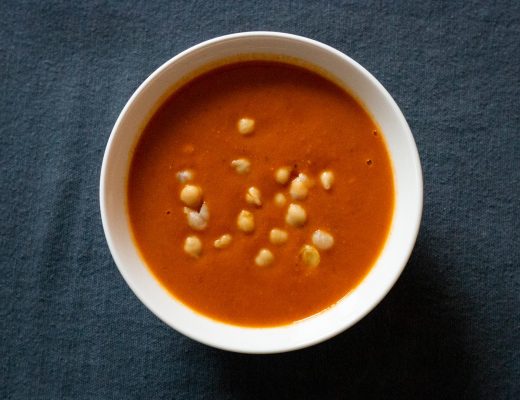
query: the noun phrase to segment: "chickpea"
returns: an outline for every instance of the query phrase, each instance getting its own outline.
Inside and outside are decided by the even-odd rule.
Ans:
[[[289,192],[292,198],[296,200],[302,200],[306,198],[308,194],[308,188],[306,184],[301,180],[296,177],[291,183],[290,187]]]
[[[333,172],[329,170],[324,170],[320,175],[320,180],[324,189],[326,190],[330,190],[334,182],[334,176]]]
[[[201,204],[202,198],[202,189],[198,186],[188,184],[184,186],[180,193],[180,197],[181,201],[189,207],[196,208]]]
[[[280,167],[282,168],[278,168],[275,172],[275,178],[276,182],[282,185],[285,185],[288,181],[290,176],[291,170],[289,167]]]
[[[235,170],[237,173],[242,175],[246,174],[250,172],[251,164],[251,163],[248,159],[244,158],[239,158],[241,159],[232,160],[231,165]]]
[[[237,123],[237,128],[240,134],[244,135],[248,135],[252,133],[253,133],[255,126],[255,120],[248,118],[241,118]]]
[[[279,245],[286,243],[288,239],[288,235],[287,231],[281,229],[275,228],[271,230],[269,235],[269,239],[272,244]]]
[[[188,225],[193,229],[198,231],[206,229],[209,219],[209,209],[206,203],[204,202],[201,207],[199,211],[192,210],[188,207],[184,207],[184,213],[186,214],[187,218]]]
[[[272,264],[274,260],[274,256],[272,252],[269,250],[264,248],[260,250],[255,258],[255,264],[262,267],[265,266]]]
[[[249,188],[245,196],[246,202],[249,204],[256,205],[254,206],[260,207],[262,204],[261,197],[261,193],[259,189],[253,186]]]
[[[274,197],[274,201],[275,205],[279,207],[283,207],[286,203],[287,200],[286,199],[285,195],[282,193],[277,193]]]
[[[323,250],[327,250],[331,248],[334,244],[334,240],[333,236],[329,233],[325,231],[317,229],[313,234],[312,237],[312,241],[313,243],[318,249]]]
[[[300,251],[300,256],[305,265],[309,266],[310,267],[315,267],[319,265],[320,261],[320,255],[317,249],[314,247],[310,245],[304,245]]]
[[[176,173],[176,177],[179,182],[184,184],[185,183],[194,179],[194,175],[193,171],[189,170],[183,170]]]
[[[188,236],[185,240],[184,245],[184,251],[189,255],[195,258],[197,258],[201,255],[202,251],[202,244],[200,240],[197,236],[193,235],[192,236]]]
[[[238,229],[246,233],[248,233],[252,232],[255,228],[254,216],[251,212],[246,210],[242,210],[238,216],[237,219],[237,225]]]
[[[285,221],[290,225],[296,227],[300,227],[304,225],[307,219],[307,214],[304,208],[297,204],[291,203],[288,208],[286,215]]]
[[[232,240],[232,236],[229,234],[224,234],[214,241],[214,247],[218,249],[222,249],[227,247],[231,244]]]

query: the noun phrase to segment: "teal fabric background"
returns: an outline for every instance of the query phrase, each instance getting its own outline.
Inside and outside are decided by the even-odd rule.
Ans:
[[[355,398],[398,399],[520,399],[520,250],[520,131],[520,3],[516,1],[485,2],[245,1],[92,1],[86,2],[6,0],[0,2],[0,197],[1,201],[0,290],[0,399],[326,399]],[[330,44],[360,62],[388,89],[405,114],[416,139],[423,165],[425,185],[424,216],[417,244],[407,268],[393,290],[375,310],[353,328],[331,340],[311,348],[286,354],[261,356],[240,355],[212,349],[188,339],[167,327],[142,305],[123,281],[108,251],[101,226],[98,196],[99,175],[104,148],[119,112],[138,85],[161,64],[189,46],[218,35],[249,30],[275,30],[303,35]]]

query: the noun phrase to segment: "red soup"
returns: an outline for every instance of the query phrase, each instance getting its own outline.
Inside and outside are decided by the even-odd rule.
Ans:
[[[342,88],[317,73],[295,65],[268,61],[237,62],[214,69],[192,79],[167,98],[146,125],[133,153],[127,187],[128,212],[135,241],[147,266],[160,283],[176,298],[195,311],[214,319],[241,326],[274,326],[286,324],[311,316],[333,305],[358,285],[378,258],[388,234],[394,207],[394,188],[390,158],[377,126],[360,104]]]

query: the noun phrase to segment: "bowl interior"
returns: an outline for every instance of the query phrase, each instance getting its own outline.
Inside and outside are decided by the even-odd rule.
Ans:
[[[217,348],[250,353],[266,353],[292,350],[314,344],[333,336],[354,324],[371,310],[391,288],[404,268],[416,239],[422,211],[422,175],[416,146],[409,128],[400,110],[383,86],[361,66],[343,54],[321,43],[293,35],[268,32],[253,32],[225,36],[202,43],[178,55],[159,68],[143,83],[129,100],[115,124],[106,149],[101,175],[100,194],[102,220],[109,247],[116,263],[125,280],[141,301],[164,322],[180,332],[194,339]],[[326,71],[340,83],[362,103],[380,127],[385,138],[393,165],[396,196],[394,216],[386,244],[376,264],[358,287],[334,306],[321,313],[290,325],[271,328],[248,328],[233,326],[215,321],[196,313],[173,298],[151,275],[138,253],[132,238],[126,210],[126,180],[132,150],[147,119],[167,93],[181,81],[198,69],[225,59],[247,54],[260,54],[296,58]]]

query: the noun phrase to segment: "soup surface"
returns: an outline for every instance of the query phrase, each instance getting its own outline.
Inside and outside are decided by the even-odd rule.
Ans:
[[[128,178],[128,212],[135,240],[148,267],[165,288],[176,298],[201,314],[232,324],[247,326],[273,326],[287,324],[315,314],[334,304],[360,283],[378,257],[388,234],[394,207],[394,191],[391,164],[383,139],[370,117],[355,99],[335,84],[314,72],[289,64],[265,61],[233,63],[202,74],[175,91],[154,114],[145,128],[134,151]],[[287,214],[291,204],[303,209],[306,218],[295,223]],[[187,184],[196,189],[191,198],[179,195]],[[275,176],[283,166],[289,174],[288,182]],[[324,232],[319,239],[313,243],[313,234],[317,230]],[[281,236],[270,233],[274,227],[282,230]],[[202,200],[210,217],[201,213]],[[215,245],[215,240],[225,234],[229,235]],[[237,218],[244,209],[246,220]],[[306,187],[291,183],[296,179]]]

